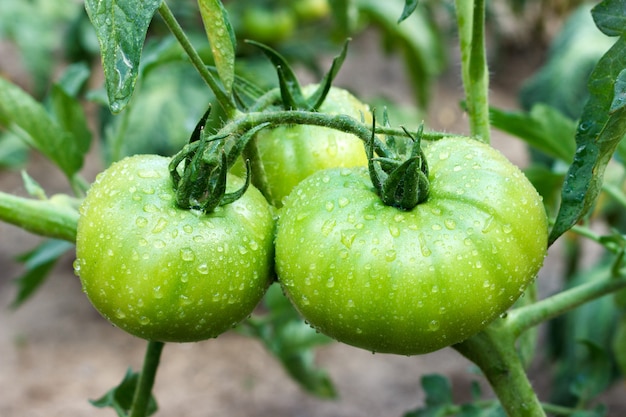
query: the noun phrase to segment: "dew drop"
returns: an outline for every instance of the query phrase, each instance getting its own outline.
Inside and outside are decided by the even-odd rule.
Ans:
[[[440,326],[440,325],[439,321],[435,320],[431,320],[429,323],[429,330],[434,331],[435,331],[439,330]]]
[[[389,234],[390,232],[391,236],[396,237],[400,236],[400,229],[398,226],[394,225],[389,225]]]
[[[324,222],[321,229],[321,233],[325,236],[329,236],[329,235],[333,230],[337,222],[333,219],[329,219]]]
[[[449,230],[454,230],[456,227],[456,222],[452,219],[446,219],[444,222],[444,226]]]
[[[145,316],[141,316],[139,319],[139,323],[144,326],[149,324],[150,323],[150,319],[149,318]]]
[[[338,204],[340,208],[343,208],[347,206],[350,202],[350,201],[348,198],[344,197],[340,197],[338,201]]]
[[[153,213],[158,211],[158,208],[153,204],[147,204],[143,206],[143,211],[147,213]]]
[[[207,264],[206,263],[202,263],[196,268],[199,273],[205,275],[209,273],[209,268]]]
[[[392,249],[393,250],[388,250],[385,255],[385,259],[386,261],[391,262],[395,260],[397,256],[397,252],[396,251]]]
[[[152,178],[160,178],[160,175],[158,171],[151,169],[138,170],[137,175],[141,178],[147,179]]]
[[[118,307],[115,312],[115,317],[118,319],[122,319],[126,318],[126,314],[120,309]]]
[[[162,249],[165,248],[166,244],[166,242],[162,240],[158,239],[153,242],[153,247],[158,249]]]
[[[135,222],[138,227],[142,227],[142,228],[148,225],[148,219],[144,217],[140,216],[136,218]]]
[[[157,222],[157,223],[152,230],[152,233],[159,233],[164,230],[167,226],[168,225],[168,221],[165,218],[161,217]]]
[[[341,241],[343,245],[350,249],[356,237],[356,232],[353,230],[345,230],[341,232]]]
[[[180,256],[183,261],[192,261],[195,259],[195,255],[194,251],[190,248],[182,248],[180,252]]]
[[[334,208],[334,203],[331,201],[327,201],[325,204],[325,208],[328,212],[332,212]]]

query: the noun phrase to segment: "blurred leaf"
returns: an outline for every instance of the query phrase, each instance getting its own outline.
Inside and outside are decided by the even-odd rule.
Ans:
[[[574,394],[570,388],[573,384],[584,385],[585,383],[594,384],[593,379],[600,381],[606,377],[606,364],[598,351],[608,352],[614,334],[618,311],[611,297],[602,297],[581,306],[557,318],[549,323],[548,343],[547,348],[551,357],[551,361],[555,364],[555,374],[553,378],[553,386],[550,401],[559,404],[567,406],[574,406],[579,403],[580,397]],[[565,287],[565,289],[578,287],[583,284],[605,279],[611,276],[614,259],[610,256],[606,256],[593,266],[578,270]],[[580,341],[593,341],[594,347],[590,348],[588,343]],[[607,376],[613,376],[609,371]]]
[[[26,162],[28,154],[28,147],[21,139],[11,132],[0,132],[0,168],[14,168],[24,164]]]
[[[103,117],[103,136],[105,140],[105,154],[108,164],[125,156],[143,153],[158,154],[168,156],[175,154],[186,144],[195,125],[214,98],[195,70],[186,61],[166,60],[158,64],[151,64],[148,71],[142,71],[138,93],[122,115]],[[221,106],[213,106],[211,117],[217,126],[221,121]]]
[[[132,95],[138,73],[141,54],[147,31],[154,14],[161,3],[161,0],[144,0],[139,2],[128,0],[85,0],[85,6],[90,19],[96,30],[100,46],[106,86],[110,104],[110,108],[113,113],[118,113],[126,106]]]
[[[398,24],[402,22],[406,19],[414,12],[418,5],[418,0],[405,0],[405,3],[404,8],[400,17],[398,20]]]
[[[544,103],[558,110],[566,116],[572,119],[578,119],[589,94],[587,87],[587,82],[594,67],[603,54],[613,45],[614,40],[606,36],[595,26],[590,13],[590,5],[586,4],[581,6],[568,17],[560,31],[551,43],[546,63],[543,67],[524,83],[520,91],[520,100],[524,109],[529,110],[537,103]]]
[[[91,404],[98,408],[103,408],[110,407],[114,409],[119,417],[127,417],[132,405],[133,398],[139,378],[139,374],[134,372],[130,369],[128,369],[123,380],[120,384],[109,391],[103,396],[96,400],[90,400]],[[158,409],[157,403],[153,396],[151,396],[147,409],[146,416],[153,415]]]
[[[45,191],[41,185],[25,171],[23,169],[22,173],[22,178],[26,192],[31,196],[36,198],[40,200],[46,200],[47,198]]]
[[[620,320],[615,333],[613,337],[612,346],[612,350],[621,373],[623,379],[626,379],[626,314],[623,314]]]
[[[73,0],[31,0],[27,1],[0,1],[0,37],[10,41],[14,43],[19,54],[16,59],[25,66],[34,84],[34,93],[37,97],[46,89],[55,67],[53,63],[57,56],[55,52],[63,45],[63,33],[73,18],[81,12],[82,4]],[[3,59],[8,59],[11,55],[6,55]]]
[[[18,290],[17,294],[10,307],[16,309],[31,296],[32,296],[45,280],[51,270],[59,259],[59,257],[74,247],[72,243],[61,240],[52,239],[44,242],[33,250],[27,253],[20,255],[17,259],[25,264],[26,269],[26,273],[15,280]]]
[[[569,416],[572,417],[606,417],[607,415],[607,409],[605,405],[599,404],[601,405],[597,405],[594,409],[590,410],[578,410],[574,412]]]
[[[598,28],[604,33],[609,36],[620,36],[626,32],[626,15],[623,10],[626,10],[626,0],[605,0],[593,7],[592,14],[593,18]]]
[[[354,31],[357,25],[357,18],[358,12],[356,4],[357,0],[328,0],[330,6],[332,11],[332,15],[337,25],[335,25],[339,32],[337,36],[343,39],[350,36]]]
[[[538,103],[533,106],[530,112],[508,112],[494,108],[490,108],[490,119],[494,127],[518,137],[524,140],[530,145],[552,157],[571,164],[576,148],[574,139],[576,130],[576,122],[564,115],[556,109],[544,104]]]
[[[589,83],[590,98],[585,107],[576,134],[577,147],[574,161],[570,167],[563,186],[561,206],[549,238],[550,244],[588,213],[599,194],[605,169],[619,143],[626,134],[626,107],[622,106],[611,112],[611,107],[615,108],[616,85],[620,85],[626,76],[626,37],[622,36],[615,44],[601,59],[591,75]]]
[[[236,45],[235,34],[229,20],[228,14],[221,1],[217,0],[198,0],[201,14],[207,36],[209,40],[218,74],[228,94],[232,92],[235,73],[235,53]]]
[[[359,11],[381,29],[386,40],[386,44],[391,48],[400,50],[404,56],[404,61],[414,89],[416,104],[422,107],[427,107],[429,100],[434,77],[442,71],[446,64],[446,55],[443,40],[432,18],[427,13],[424,8],[419,8],[408,17],[400,26],[397,21],[405,5],[405,0],[389,0],[385,1],[373,0],[356,0]]]
[[[571,384],[571,391],[584,405],[608,388],[612,380],[612,365],[609,357],[605,351],[593,342],[588,340],[584,340],[579,343],[586,347],[587,355],[582,368],[578,368],[579,372],[576,379]]]
[[[321,398],[336,398],[337,394],[333,383],[325,370],[317,368],[314,361],[314,349],[319,346],[331,342],[330,338],[314,330],[302,320],[289,301],[283,294],[279,284],[273,284],[269,289],[264,299],[264,304],[268,311],[265,315],[248,319],[238,328],[242,333],[259,339],[272,354],[278,359],[290,376],[308,392]]]
[[[421,381],[422,387],[426,395],[425,406],[405,414],[404,417],[442,417],[448,415],[448,408],[453,405],[452,391],[449,380],[444,376],[436,374],[422,376]]]
[[[82,137],[74,137],[72,132],[68,130],[73,128],[73,121],[85,117],[76,103],[72,104],[68,102],[69,109],[65,109],[64,113],[71,110],[79,111],[80,115],[70,115],[66,118],[62,118],[57,122],[48,114],[44,107],[23,90],[15,85],[0,77],[0,124],[7,127],[30,145],[41,152],[51,160],[70,178],[82,167],[84,155],[87,151],[88,145]]]

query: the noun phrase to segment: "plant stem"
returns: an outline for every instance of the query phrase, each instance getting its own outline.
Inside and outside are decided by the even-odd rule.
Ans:
[[[463,342],[452,347],[475,364],[482,370],[499,399],[502,406],[509,417],[536,417],[545,416],[543,409],[531,385],[515,347],[515,337],[506,327],[502,327],[499,319],[483,331]]]
[[[140,375],[134,395],[129,417],[146,417],[149,403],[151,396],[156,374],[160,360],[160,357],[164,346],[164,342],[149,341],[147,345],[142,371]]]
[[[159,7],[159,13],[170,30],[189,57],[192,63],[204,80],[208,85],[229,118],[234,117],[238,112],[237,108],[232,98],[228,95],[224,89],[212,75],[193,46],[183,30],[175,18],[171,10],[164,0]]]
[[[626,287],[626,277],[620,277],[587,283],[564,291],[552,296],[532,304],[514,309],[509,312],[507,318],[507,326],[516,337],[526,330],[543,322],[595,299]]]
[[[488,92],[489,83],[485,41],[485,0],[456,0],[457,23],[460,41],[462,73],[462,77],[466,98],[466,104],[469,117],[471,134],[483,142],[490,143],[490,130]]]
[[[30,232],[40,235],[74,242],[76,238],[76,232],[79,214],[73,206],[76,202],[66,195],[57,195],[47,200],[36,200],[16,196],[0,191],[0,220],[13,224]]]

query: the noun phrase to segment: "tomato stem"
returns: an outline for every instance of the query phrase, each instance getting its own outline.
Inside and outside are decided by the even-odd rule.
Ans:
[[[600,297],[617,291],[626,287],[626,277],[620,277],[586,283],[564,291],[535,303],[514,309],[509,312],[507,318],[507,325],[516,337],[532,327]]]
[[[147,345],[142,371],[139,378],[134,395],[129,417],[146,417],[157,370],[159,365],[161,354],[164,346],[164,342],[149,341]]]
[[[189,57],[192,63],[200,75],[210,88],[228,116],[233,118],[238,112],[236,105],[234,101],[218,81],[212,75],[191,43],[168,6],[165,1],[162,1],[158,9],[161,16],[171,32],[173,34]]]
[[[79,214],[75,207],[77,201],[66,195],[57,195],[45,200],[36,200],[17,196],[6,193],[0,191],[0,219],[8,223],[13,224],[38,235],[61,239],[74,242],[76,238],[76,232]]]
[[[546,415],[535,393],[524,369],[523,364],[515,347],[516,337],[506,326],[502,326],[502,319],[498,319],[484,330],[461,343],[452,347],[479,367],[483,372],[499,399],[508,417],[540,417]]]
[[[485,143],[490,143],[490,129],[488,91],[489,86],[488,67],[486,57],[485,35],[484,31],[485,17],[485,0],[456,0],[457,22],[460,41],[461,55],[462,76],[466,99],[466,104],[469,117],[471,134]]]

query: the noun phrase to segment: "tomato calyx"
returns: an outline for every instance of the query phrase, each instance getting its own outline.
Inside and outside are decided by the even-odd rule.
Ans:
[[[256,133],[269,124],[260,124],[249,130],[235,140],[227,140],[233,135],[226,133],[219,133],[209,136],[205,128],[211,110],[210,107],[197,125],[187,145],[173,157],[169,165],[170,175],[176,194],[176,204],[183,209],[197,210],[207,213],[214,211],[217,207],[229,204],[239,199],[245,193],[251,182],[250,164],[246,161],[246,173],[244,185],[232,192],[226,192],[228,172],[247,144]]]
[[[276,69],[282,106],[284,110],[301,110],[317,112],[325,100],[330,90],[333,81],[340,69],[344,61],[347,54],[347,49],[350,39],[347,39],[339,55],[333,59],[330,69],[324,76],[320,82],[318,87],[310,96],[306,97],[303,92],[302,87],[294,72],[287,61],[280,53],[268,46],[258,42],[248,40],[246,42],[261,49],[272,63]]]
[[[417,135],[413,136],[405,128],[405,132],[410,141],[410,150],[404,152],[401,148],[406,148],[405,143],[397,142],[393,136],[387,136],[385,147],[379,150],[383,155],[376,157],[375,146],[375,136],[373,135],[366,145],[366,149],[368,157],[368,168],[372,182],[379,196],[384,204],[406,211],[410,210],[419,204],[427,200],[429,192],[428,165],[424,154],[421,148],[421,141],[423,134],[423,125],[420,125]]]

